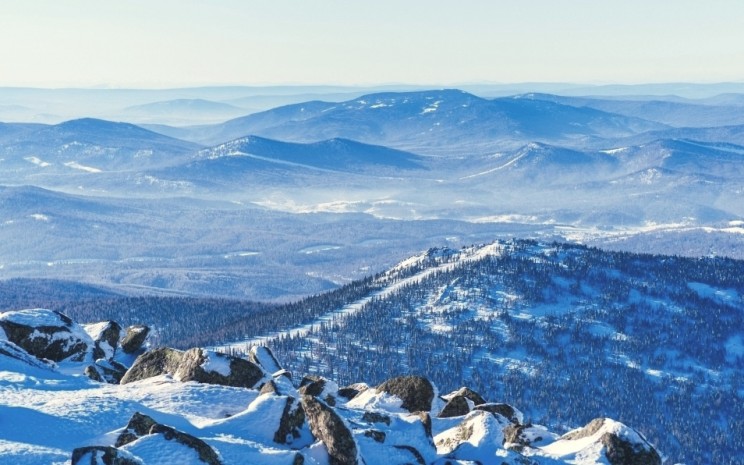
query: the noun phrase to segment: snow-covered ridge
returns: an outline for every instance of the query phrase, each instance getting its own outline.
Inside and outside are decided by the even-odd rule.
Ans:
[[[246,360],[198,348],[182,351],[165,348],[146,350],[144,326],[124,331],[113,321],[80,326],[61,314],[42,309],[0,313],[0,399],[0,414],[4,423],[16,425],[11,429],[0,429],[0,462],[20,465],[46,463],[79,465],[116,463],[128,465],[193,464],[227,465],[249,463],[272,465],[359,465],[504,463],[509,464],[592,464],[661,463],[659,455],[640,433],[611,419],[599,419],[562,437],[538,425],[523,424],[523,414],[511,405],[490,402],[466,387],[441,396],[436,386],[424,377],[396,376],[372,388],[360,382],[341,388],[335,382],[318,376],[296,377],[285,371],[268,348],[255,346]],[[37,345],[29,346],[29,353],[11,340],[23,343],[21,325],[35,331],[60,331],[64,328],[85,328],[87,333],[78,335],[96,343],[105,339],[114,352],[105,362],[114,367],[118,353],[140,354],[121,380],[99,380],[86,366],[91,360],[68,358],[55,365],[37,359]]]

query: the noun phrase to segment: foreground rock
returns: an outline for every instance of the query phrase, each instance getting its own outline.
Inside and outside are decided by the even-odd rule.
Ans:
[[[93,340],[94,343],[92,355],[94,360],[103,359],[112,359],[116,353],[123,330],[117,322],[113,321],[106,321],[93,324],[83,325],[84,329]]]
[[[11,311],[0,314],[0,326],[4,331],[7,339],[35,357],[61,363],[62,360],[82,361],[93,346],[93,341],[83,328],[64,314],[54,311],[42,309],[31,309],[29,310]]]
[[[183,352],[175,349],[167,348],[156,348],[141,355],[137,358],[132,366],[126,373],[121,380],[121,384],[125,384],[165,374],[172,374],[176,372],[183,356]]]
[[[136,457],[129,453],[109,446],[89,446],[76,449],[72,453],[71,465],[143,465]]]
[[[401,376],[390,379],[376,387],[376,391],[387,393],[402,399],[401,407],[411,412],[424,411],[430,411],[432,407],[432,402],[435,395],[434,388],[431,382],[425,378],[418,376]]]
[[[312,396],[306,395],[302,397],[302,405],[314,436],[324,443],[328,452],[330,465],[355,465],[360,464],[357,446],[351,431],[342,418],[329,406]]]
[[[546,452],[551,453],[564,460],[574,460],[578,457],[592,459],[599,463],[605,461],[612,465],[661,465],[661,459],[658,453],[639,432],[623,424],[607,418],[597,418],[582,428],[569,432],[551,444],[541,448]]]
[[[150,327],[143,325],[134,325],[127,328],[126,333],[121,343],[121,347],[124,353],[129,354],[134,354],[144,349],[144,345],[150,332]]]

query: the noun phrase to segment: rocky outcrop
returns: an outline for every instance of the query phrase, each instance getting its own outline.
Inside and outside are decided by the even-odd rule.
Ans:
[[[338,390],[338,396],[343,398],[347,400],[351,400],[361,393],[369,389],[369,386],[365,383],[356,383],[351,385],[343,387]]]
[[[108,450],[119,451],[121,447],[128,445],[141,438],[156,434],[162,435],[163,438],[168,441],[174,441],[186,447],[193,449],[198,455],[200,461],[209,465],[223,465],[214,449],[202,440],[189,434],[177,430],[171,427],[158,423],[149,416],[136,412],[129,421],[125,429],[118,437],[115,444],[115,448],[108,448]]]
[[[596,418],[582,428],[569,432],[550,445],[544,448],[550,452],[561,451],[565,457],[566,450],[578,456],[604,462],[614,465],[661,465],[661,459],[658,453],[639,432],[623,424],[607,418]]]
[[[336,384],[322,377],[314,375],[307,375],[301,380],[298,392],[302,395],[308,395],[318,397],[331,406],[335,406],[337,401],[336,396],[338,392],[338,389]]]
[[[530,447],[542,445],[542,444],[555,441],[558,437],[556,434],[552,433],[542,426],[529,424],[521,425],[512,423],[503,428],[504,440],[504,444],[510,448],[514,449],[518,449],[524,446]]]
[[[165,374],[173,374],[177,370],[183,356],[183,352],[175,349],[163,347],[151,350],[139,356],[135,361],[130,369],[126,373],[121,380],[121,384],[125,384]]]
[[[200,439],[188,434],[179,431],[171,427],[156,423],[150,429],[149,434],[161,434],[167,441],[174,441],[182,445],[192,449],[197,452],[200,461],[208,465],[223,465],[217,454],[209,445]]]
[[[103,359],[111,359],[114,355],[119,345],[119,341],[122,333],[122,328],[116,321],[106,321],[98,323],[84,326],[85,331],[90,335],[94,343],[92,355],[94,360]]]
[[[265,374],[258,366],[247,360],[218,353],[199,348],[194,348],[184,352],[169,348],[159,348],[147,352],[139,356],[121,380],[121,384],[126,384],[131,382],[165,374],[172,375],[176,380],[184,382],[191,381],[237,387],[252,388],[256,387],[266,380]]]
[[[174,378],[182,382],[193,381],[203,383],[248,388],[256,387],[260,382],[265,380],[265,373],[255,364],[247,360],[218,353],[199,348],[194,348],[184,352],[174,373]]]
[[[481,395],[467,387],[463,387],[458,390],[452,392],[443,398],[450,400],[454,397],[458,396],[463,397],[473,403],[474,406],[478,406],[487,402]]]
[[[306,423],[305,411],[299,401],[293,397],[288,396],[282,414],[278,428],[274,436],[274,441],[280,444],[293,444],[297,439],[301,438],[301,430]]]
[[[88,446],[74,449],[72,454],[71,465],[142,465],[142,462],[132,455],[127,452],[108,446]]]
[[[340,416],[330,407],[313,396],[304,395],[302,399],[302,405],[313,435],[324,443],[328,452],[330,465],[359,465],[358,451],[357,446],[351,431]]]
[[[262,346],[255,346],[250,349],[248,356],[249,360],[263,369],[267,373],[272,375],[280,373],[291,378],[291,375],[283,369],[269,348]]]
[[[6,358],[16,362],[20,365],[43,369],[44,370],[54,370],[55,364],[44,359],[38,359],[13,343],[4,339],[5,335],[1,327],[0,329],[0,357],[6,357]]]
[[[64,314],[54,311],[42,309],[33,309],[29,310],[11,311],[0,314],[0,326],[5,332],[7,339],[37,358],[58,362],[68,359],[74,361],[82,361],[93,346],[93,342],[89,335],[77,324]]]
[[[128,422],[124,431],[119,435],[115,444],[115,447],[120,447],[130,443],[145,435],[149,434],[152,427],[158,423],[152,419],[152,418],[139,412],[135,412]]]
[[[470,407],[466,397],[459,395],[455,395],[449,400],[438,416],[440,418],[447,418],[465,415],[470,412]]]
[[[517,409],[510,405],[502,403],[485,403],[480,405],[475,406],[474,410],[480,410],[500,415],[506,418],[514,424],[520,424],[524,415]]]
[[[627,440],[615,434],[609,433],[605,433],[600,437],[599,441],[605,448],[605,454],[608,460],[611,465],[661,465],[661,459],[657,451],[648,444],[636,443]]]
[[[144,345],[150,332],[150,327],[143,325],[132,325],[127,328],[126,333],[121,342],[121,347],[124,353],[129,354],[134,354],[144,349]]]
[[[432,384],[428,379],[418,376],[401,376],[390,379],[377,386],[376,391],[383,392],[396,396],[403,401],[401,407],[411,412],[424,411],[430,411],[432,407],[432,402],[434,398],[434,388]]]
[[[94,364],[86,367],[84,371],[85,375],[96,381],[109,383],[112,384],[119,384],[121,380],[127,371],[127,367],[113,360],[98,359]]]

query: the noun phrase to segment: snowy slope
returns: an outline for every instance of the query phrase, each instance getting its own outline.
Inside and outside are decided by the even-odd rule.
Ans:
[[[252,342],[268,343],[291,368],[339,378],[345,384],[362,378],[377,383],[392,373],[416,373],[430,377],[446,391],[466,384],[490,397],[530,406],[524,410],[531,419],[556,427],[589,421],[596,411],[638,425],[675,460],[715,461],[738,449],[741,430],[736,418],[741,414],[741,349],[744,301],[743,262],[721,259],[695,259],[605,252],[580,246],[513,241],[455,250],[435,249],[405,261],[370,282],[368,294],[325,308],[313,322],[258,335]],[[683,406],[694,404],[721,420],[713,425]],[[718,432],[711,436],[696,434],[705,426]],[[715,435],[726,438],[723,445],[711,442]],[[680,432],[672,439],[666,433],[671,429]],[[241,341],[228,346],[240,350]]]

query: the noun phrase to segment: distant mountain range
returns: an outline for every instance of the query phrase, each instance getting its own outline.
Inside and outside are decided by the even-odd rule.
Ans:
[[[174,158],[186,156],[200,149],[199,145],[158,134],[129,123],[117,123],[87,118],[69,121],[55,125],[36,125],[18,124],[6,125],[0,132],[2,143],[0,147],[0,180],[11,174],[17,181],[23,175],[54,175],[81,171],[90,173],[151,168],[173,163]]]
[[[183,127],[147,126],[169,136],[127,123],[84,118],[53,125],[0,123],[0,186],[42,186],[44,194],[27,191],[15,195],[31,205],[22,217],[6,209],[6,257],[0,257],[14,276],[30,277],[62,259],[79,274],[89,262],[110,280],[121,263],[148,257],[136,267],[148,271],[116,279],[125,284],[200,293],[215,289],[234,295],[278,296],[324,289],[359,275],[366,266],[390,265],[398,256],[451,237],[454,244],[485,231],[531,238],[556,237],[638,250],[641,236],[648,249],[671,252],[677,242],[683,254],[743,256],[737,241],[739,221],[743,221],[744,131],[738,126],[678,128],[652,120],[674,106],[692,116],[699,105],[711,119],[721,107],[668,98],[626,100],[567,97],[533,94],[486,99],[458,89],[372,93],[339,102],[312,101],[284,106],[218,124]],[[292,280],[271,290],[266,271],[253,287],[239,284],[245,273],[231,269],[229,279],[214,282],[220,252],[230,256],[253,215],[297,235],[271,250],[289,258]],[[238,88],[209,92],[211,100],[173,93],[142,110],[192,109],[196,112],[227,108],[222,104],[241,92]],[[402,238],[373,234],[375,222],[401,221]],[[181,263],[201,263],[210,263],[195,281],[174,270]],[[65,252],[42,247],[30,254],[21,243],[24,237],[44,237],[58,234],[44,242]],[[266,270],[282,269],[281,263],[261,254],[251,259]],[[235,222],[229,225],[190,206],[203,205]],[[165,239],[177,237],[186,230],[193,244],[173,247]],[[737,106],[735,95],[718,97],[727,109]],[[9,234],[21,224],[34,227],[31,234]],[[158,245],[160,254],[136,241],[138,236]],[[207,234],[211,222],[231,234]],[[254,242],[236,252],[268,250]],[[366,265],[359,258],[373,250],[377,258]],[[328,235],[334,222],[350,232]],[[262,228],[255,236],[265,241],[268,233]],[[721,120],[728,123],[733,112],[723,112]],[[322,218],[317,228],[307,214]],[[340,98],[345,90],[325,89]],[[203,143],[189,142],[170,136],[186,137]],[[110,245],[121,239],[128,247]],[[347,264],[343,254],[357,257]],[[55,192],[76,195],[57,198]],[[131,94],[133,102],[146,95]]]
[[[589,108],[579,108],[546,101],[508,98],[489,100],[458,90],[371,94],[340,103],[324,102],[309,102],[287,106],[243,117],[210,127],[180,128],[151,128],[168,135],[208,145],[232,140],[249,134],[288,141],[309,142],[335,138],[346,138],[368,143],[384,145],[427,155],[446,154],[483,154],[501,147],[509,147],[532,141],[555,143],[566,142],[576,145],[586,145],[603,138],[618,138],[664,128],[662,124],[600,111]]]

